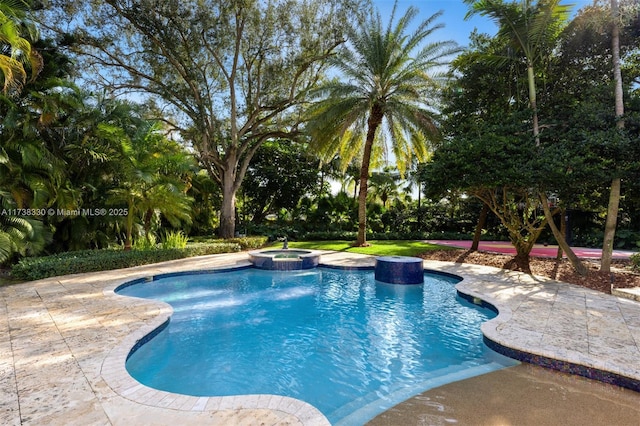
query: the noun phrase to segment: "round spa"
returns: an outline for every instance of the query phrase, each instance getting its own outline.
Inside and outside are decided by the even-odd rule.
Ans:
[[[295,249],[272,249],[270,250],[262,250],[249,252],[249,260],[255,268],[270,270],[298,270],[315,268],[319,265],[320,253],[316,251]]]

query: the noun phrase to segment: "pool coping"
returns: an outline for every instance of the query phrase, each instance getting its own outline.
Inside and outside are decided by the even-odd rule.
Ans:
[[[494,305],[499,315],[480,326],[485,344],[494,351],[517,360],[619,386],[640,392],[640,303],[616,294],[610,295],[586,288],[549,279],[501,270],[501,274],[515,277],[526,282],[521,284],[519,290],[527,289],[529,294],[524,297],[511,299],[506,304],[500,292],[516,292],[517,288],[502,287],[488,294],[480,289],[488,282],[468,277],[456,286],[459,293],[469,300],[481,299],[483,304]],[[551,306],[550,310],[538,309],[542,305]]]
[[[67,424],[71,417],[79,424],[143,424],[173,424],[177,415],[181,424],[201,424],[205,420],[212,424],[253,424],[257,421],[275,424],[326,425],[329,421],[311,405],[291,398],[268,395],[247,395],[231,397],[199,398],[158,391],[143,386],[126,373],[124,361],[134,345],[165,322],[171,314],[171,308],[161,302],[118,296],[112,291],[125,282],[170,273],[205,272],[249,266],[247,253],[206,256],[122,270],[58,277],[0,288],[0,369],[7,372],[0,381],[0,391],[7,403],[0,413],[0,423],[10,425],[35,423]],[[424,260],[424,268],[465,278],[456,287],[460,293],[483,301],[498,309],[499,315],[481,326],[487,344],[514,351],[534,362],[552,360],[560,367],[576,366],[584,372],[598,372],[640,384],[640,303],[568,284],[484,266]],[[373,267],[376,257],[338,252],[323,252],[321,266],[361,269]],[[64,371],[52,360],[63,360]],[[54,399],[57,403],[43,404],[47,399]]]
[[[290,415],[305,425],[321,426],[330,424],[326,417],[314,406],[301,400],[286,396],[265,394],[204,397],[199,397],[172,393],[148,387],[135,380],[127,371],[125,365],[128,358],[136,349],[153,338],[169,324],[173,309],[169,304],[156,300],[142,299],[158,306],[161,313],[153,320],[129,335],[105,357],[101,373],[106,383],[115,392],[131,401],[139,404],[177,410],[205,412],[205,411],[265,409],[279,411]],[[112,284],[104,288],[104,295],[108,298],[132,297],[116,294],[118,289],[144,282],[152,282],[162,278],[192,274],[215,274],[254,268],[247,260],[247,264],[239,264],[233,267],[179,271],[146,276],[132,281],[127,279]]]

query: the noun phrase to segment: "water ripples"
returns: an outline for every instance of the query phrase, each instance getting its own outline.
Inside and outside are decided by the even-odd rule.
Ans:
[[[269,393],[289,396],[307,401],[325,413],[332,422],[360,408],[354,401],[370,404],[370,398],[382,398],[399,388],[415,386],[433,376],[434,372],[457,365],[477,365],[487,362],[479,324],[495,315],[490,310],[478,308],[457,298],[452,280],[439,276],[428,276],[424,285],[400,286],[375,282],[372,271],[345,271],[321,269],[301,272],[276,272],[251,269],[220,274],[167,277],[154,282],[125,287],[121,294],[159,299],[174,305],[174,315],[168,327],[134,353],[127,362],[128,371],[139,381],[149,386],[172,392],[201,396]]]

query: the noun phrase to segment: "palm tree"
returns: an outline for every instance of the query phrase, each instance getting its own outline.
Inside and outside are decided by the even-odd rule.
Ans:
[[[429,145],[438,139],[434,108],[438,79],[437,75],[430,76],[426,71],[432,71],[445,64],[445,59],[457,51],[455,43],[451,41],[430,43],[423,46],[423,42],[442,26],[432,24],[442,13],[437,13],[419,24],[415,30],[407,34],[412,20],[419,11],[411,6],[394,26],[395,5],[388,26],[383,26],[379,12],[361,23],[358,29],[348,29],[348,42],[332,60],[332,64],[341,74],[342,78],[327,83],[317,91],[317,95],[325,97],[310,109],[312,120],[308,125],[313,138],[313,145],[325,159],[339,153],[346,166],[355,155],[362,154],[362,162],[359,181],[358,206],[359,227],[356,245],[366,246],[366,201],[370,164],[374,150],[385,146],[378,143],[383,137],[389,137],[399,171],[403,174],[413,155],[423,161],[428,157]]]
[[[35,27],[26,18],[26,13],[29,9],[28,4],[21,0],[0,0],[0,75],[3,80],[3,92],[19,91],[26,81],[27,75],[25,64],[29,64],[34,78],[42,67],[42,59],[38,53],[31,48],[30,41],[22,36],[25,29],[29,34],[30,38],[35,39]]]
[[[617,128],[621,130],[625,128],[622,79],[620,63],[620,14],[618,0],[611,0],[612,34],[612,54],[614,81],[615,106],[616,124]],[[610,272],[610,267],[612,259],[614,239],[617,223],[617,217],[619,208],[621,184],[620,176],[612,179],[608,204],[603,243],[601,265],[601,272]]]
[[[382,201],[383,207],[387,208],[387,202],[391,199],[397,199],[399,195],[398,190],[398,186],[399,176],[390,168],[384,168],[383,172],[375,172],[371,175],[370,180],[371,189],[373,190],[373,194]]]
[[[12,198],[11,194],[0,189],[0,209],[3,213],[0,217],[0,264],[10,260],[17,254],[23,256],[40,252],[50,240],[51,234],[44,229],[42,222],[33,217],[25,216],[12,215],[11,211],[16,208],[16,204]]]
[[[109,203],[115,205],[126,205],[125,230],[125,250],[131,250],[133,229],[136,220],[142,219],[147,243],[150,239],[151,222],[155,214],[162,214],[174,227],[182,222],[191,223],[191,210],[192,198],[186,195],[189,185],[184,182],[184,177],[194,170],[193,158],[182,151],[177,143],[166,139],[159,131],[159,126],[152,122],[148,122],[141,126],[131,142],[131,151],[128,160],[122,163],[122,181],[119,187],[109,191]],[[114,127],[114,134],[122,138],[127,138],[120,130]]]
[[[506,38],[517,51],[522,53],[526,62],[527,72],[529,104],[532,116],[532,131],[537,147],[540,142],[536,93],[535,66],[543,62],[546,56],[550,53],[561,30],[568,20],[571,6],[560,4],[561,0],[526,0],[507,2],[503,0],[464,0],[472,6],[467,16],[478,14],[489,17],[499,25],[498,37]],[[556,240],[571,262],[578,273],[585,275],[589,272],[569,246],[564,237],[553,221],[553,215],[548,204],[547,195],[542,191],[538,191],[538,197],[542,206],[548,224]],[[492,58],[497,61],[503,62],[512,58]]]
[[[532,132],[538,146],[539,144],[539,131],[535,75],[534,66],[541,62],[550,51],[561,30],[566,23],[569,17],[571,5],[563,5],[559,3],[563,0],[522,0],[518,2],[514,1],[505,3],[504,0],[463,0],[472,6],[466,17],[476,14],[487,16],[499,25],[497,37],[505,37],[510,40],[513,46],[525,56],[527,70],[529,102],[532,113]],[[509,60],[512,58],[493,58],[499,61]]]

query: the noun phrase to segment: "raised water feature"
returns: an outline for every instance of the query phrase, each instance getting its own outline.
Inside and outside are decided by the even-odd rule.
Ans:
[[[375,271],[375,279],[384,283],[397,284],[420,284],[424,283],[424,272],[423,261],[421,258],[402,256],[384,256],[376,258]]]
[[[320,257],[320,253],[312,250],[270,249],[272,250],[262,250],[249,252],[249,260],[255,268],[270,270],[282,270],[280,271],[310,269],[318,266]]]

